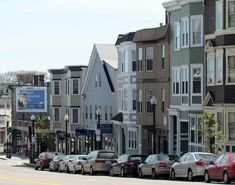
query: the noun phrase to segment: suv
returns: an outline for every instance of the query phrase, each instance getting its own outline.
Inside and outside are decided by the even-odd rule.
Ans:
[[[118,158],[116,153],[114,151],[104,150],[96,150],[98,151],[93,151],[88,154],[87,156],[87,160],[82,164],[81,171],[82,174],[91,173],[89,174],[93,175],[98,172],[102,172],[108,174],[110,174],[109,173],[111,166],[112,163],[116,162],[117,158]]]
[[[35,159],[35,169],[36,171],[39,167],[41,171],[42,170],[45,168],[49,168],[49,164],[51,160],[52,162],[53,157],[57,154],[50,152],[45,152],[41,153],[38,157],[38,158]]]

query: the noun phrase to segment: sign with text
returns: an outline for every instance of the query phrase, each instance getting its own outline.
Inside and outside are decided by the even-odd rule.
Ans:
[[[25,86],[24,86],[22,87],[18,87],[16,90],[16,112],[47,112],[47,94],[46,87]]]

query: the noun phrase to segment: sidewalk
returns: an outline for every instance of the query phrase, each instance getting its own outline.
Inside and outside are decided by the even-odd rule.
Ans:
[[[22,162],[22,164],[33,167],[35,165],[31,164],[30,165],[29,158],[30,157],[23,155],[11,154],[11,158],[6,158],[6,153],[0,153],[0,160],[18,160]]]

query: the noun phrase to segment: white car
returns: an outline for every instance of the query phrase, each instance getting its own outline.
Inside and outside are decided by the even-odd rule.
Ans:
[[[73,159],[71,160],[69,160],[68,164],[67,164],[69,172],[71,172],[75,174],[75,173],[79,173],[81,172],[82,164],[85,162],[87,155],[75,155]]]

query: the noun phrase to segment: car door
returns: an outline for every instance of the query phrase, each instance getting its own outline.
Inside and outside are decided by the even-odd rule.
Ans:
[[[210,164],[209,168],[208,166],[208,171],[209,177],[211,177],[213,179],[218,179],[217,167],[224,156],[225,155],[221,155],[221,156],[217,158],[213,164]]]
[[[182,177],[184,172],[184,165],[186,157],[190,154],[187,153],[183,155],[179,160],[174,163],[172,167],[174,168],[175,172],[175,177]]]
[[[225,155],[224,156],[221,160],[217,166],[216,175],[217,179],[221,179],[222,181],[223,177],[224,169],[226,166],[228,161],[228,157],[229,156]]]
[[[149,168],[151,168],[152,159],[152,155],[148,156],[148,158],[143,162],[145,163],[141,164],[141,168],[143,176],[144,175],[150,175],[149,170]]]

